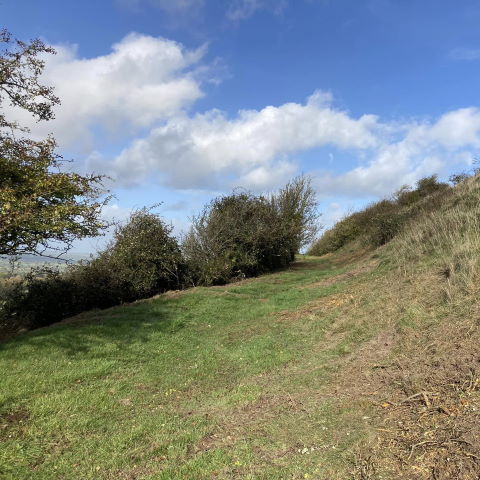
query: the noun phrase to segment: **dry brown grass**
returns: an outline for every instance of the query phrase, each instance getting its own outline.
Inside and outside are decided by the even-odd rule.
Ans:
[[[443,319],[441,323],[431,325],[420,332],[413,330],[402,334],[395,350],[395,354],[388,357],[390,361],[376,368],[372,377],[376,392],[375,399],[379,416],[377,424],[377,435],[372,440],[370,451],[365,457],[375,457],[375,469],[379,476],[363,477],[358,478],[382,478],[381,475],[397,479],[439,480],[456,479],[472,480],[480,478],[480,396],[479,392],[480,358],[478,351],[480,336],[474,315],[470,315],[460,320],[456,318]]]
[[[382,299],[383,309],[373,299],[370,305],[376,305],[375,309],[361,307],[362,316],[370,310],[372,322],[384,326],[377,336],[352,353],[340,375],[339,390],[358,401],[363,398],[377,407],[369,445],[361,449],[354,472],[356,479],[435,480],[472,480],[480,478],[480,311],[477,301],[480,282],[480,182],[477,176],[458,186],[442,208],[417,220],[383,252],[384,257],[393,258],[398,268],[372,282],[370,296]]]
[[[357,344],[348,357],[339,357],[337,379],[328,392],[340,403],[368,410],[368,404],[374,408],[369,443],[359,446],[352,474],[358,480],[376,479],[409,480],[472,480],[480,478],[480,310],[477,302],[480,286],[480,177],[473,177],[451,191],[437,210],[418,217],[389,245],[379,250],[378,255],[388,266],[382,273],[376,275],[374,263],[354,261],[346,272],[326,280],[329,286],[343,281],[350,285],[339,295],[332,295],[323,300],[323,313],[332,305],[338,315],[319,349],[332,348],[332,344],[343,344],[354,329],[369,331],[366,325],[371,325],[371,339]],[[307,287],[326,286],[325,281]]]
[[[418,269],[418,264],[423,263],[427,269],[436,268],[439,274],[443,275],[446,280],[444,287],[445,294],[451,300],[457,295],[475,295],[479,293],[480,275],[480,175],[468,179],[451,191],[448,200],[438,209],[421,217],[408,225],[404,232],[392,243],[394,256],[397,262],[407,274],[412,274],[414,270]]]

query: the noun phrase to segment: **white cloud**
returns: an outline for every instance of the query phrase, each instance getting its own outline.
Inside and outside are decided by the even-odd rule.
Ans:
[[[62,101],[55,121],[32,125],[37,135],[44,135],[51,130],[64,148],[80,143],[84,145],[89,169],[110,174],[116,179],[115,186],[136,185],[156,176],[161,183],[180,189],[211,189],[223,191],[239,185],[258,190],[268,190],[276,187],[297,172],[300,154],[311,149],[330,146],[336,149],[335,155],[326,153],[325,159],[319,159],[317,187],[324,195],[386,195],[405,183],[412,183],[422,176],[434,173],[449,163],[465,164],[472,161],[472,152],[480,147],[480,109],[472,107],[448,112],[433,122],[382,122],[374,115],[354,116],[335,107],[331,95],[318,91],[303,103],[287,103],[258,110],[241,110],[232,119],[218,109],[191,116],[187,108],[202,96],[201,84],[211,77],[209,70],[202,62],[206,49],[188,50],[178,43],[167,39],[135,34],[130,34],[113,46],[111,53],[89,59],[80,58],[76,49],[70,46],[57,47],[58,55],[48,59],[44,80],[46,84],[53,85]],[[131,134],[142,132],[143,137],[135,139],[109,162],[100,145],[95,145],[96,134],[100,139],[99,130]],[[324,169],[335,171],[336,159],[350,156],[357,166],[343,174],[336,175]]]
[[[346,216],[349,212],[355,210],[352,208],[346,208],[345,205],[342,205],[337,202],[330,202],[332,203],[325,204],[322,209],[321,223],[324,230],[332,227],[336,223]]]
[[[336,175],[324,169],[335,169],[336,155],[319,159],[316,187],[324,196],[341,195],[355,197],[389,194],[404,184],[412,184],[421,177],[441,171],[447,165],[471,163],[472,151],[480,146],[480,109],[466,108],[448,112],[433,122],[381,123],[376,116],[366,115],[356,118],[334,107],[328,94],[317,92],[309,98],[305,104],[289,103],[277,107],[269,106],[259,110],[240,111],[235,118],[230,119],[222,112],[215,110],[191,117],[184,115],[174,117],[163,125],[152,129],[148,136],[135,141],[118,155],[107,167],[120,185],[139,184],[153,175],[162,183],[178,189],[210,189],[225,190],[238,185],[257,190],[267,190],[276,187],[299,171],[296,159],[300,153],[314,148],[331,146],[352,158],[358,165],[345,173]]]
[[[269,106],[259,111],[255,110],[241,111],[235,119],[229,119],[221,112],[216,110],[190,117],[184,115],[173,118],[164,125],[153,129],[147,137],[136,141],[122,152],[112,163],[110,172],[120,183],[129,184],[141,182],[155,170],[161,177],[163,182],[177,188],[218,187],[230,178],[235,185],[239,177],[253,187],[268,184],[267,177],[273,182],[275,178],[281,178],[295,170],[291,160],[283,158],[287,155],[319,146],[331,145],[344,149],[367,149],[375,147],[378,141],[376,131],[380,127],[375,116],[365,115],[357,119],[330,106],[328,96],[317,91],[305,104],[289,103],[277,107]]]
[[[469,108],[464,108],[449,112],[442,116],[436,124],[432,127],[428,133],[427,138],[436,141],[445,146],[453,149],[466,146],[476,148],[480,147],[480,140],[479,136],[480,126],[480,110],[476,108],[471,107]]]
[[[338,195],[359,196],[375,195],[382,196],[391,194],[394,190],[405,184],[413,185],[419,178],[439,172],[449,165],[469,165],[472,161],[472,152],[468,150],[480,147],[480,110],[472,107],[448,112],[432,123],[412,124],[397,127],[405,132],[403,139],[395,142],[383,141],[365,166],[359,166],[342,175],[323,174],[319,176],[316,182],[317,190],[326,195]]]
[[[233,182],[233,186],[238,187],[246,187],[256,192],[265,192],[274,189],[280,185],[284,184],[292,178],[294,177],[297,171],[297,166],[295,163],[285,160],[274,162],[269,165],[261,165],[249,171]]]
[[[112,204],[105,205],[102,209],[101,217],[105,220],[109,222],[124,222],[128,220],[133,211],[133,208],[129,208],[123,207],[116,203]]]
[[[287,0],[233,0],[230,5],[227,11],[227,18],[232,21],[237,21],[244,20],[254,15],[258,10],[268,10],[277,15],[281,14],[286,8],[288,4]]]
[[[24,124],[30,122],[30,126],[38,136],[53,132],[62,147],[70,147],[75,144],[86,144],[92,147],[92,127],[98,127],[111,132],[125,131],[149,127],[178,113],[202,96],[200,81],[196,78],[195,71],[205,53],[206,47],[188,51],[180,44],[170,40],[132,33],[113,46],[110,54],[87,59],[79,58],[76,48],[71,46],[56,46],[58,55],[48,58],[43,78],[44,84],[55,86],[55,93],[61,98],[62,104],[55,109],[56,119],[51,122],[36,124],[20,113],[20,121]],[[200,75],[205,76],[204,67]]]
[[[376,153],[366,166],[360,166],[352,169],[344,174],[336,175],[329,173],[324,173],[317,176],[315,183],[317,189],[322,196],[345,196],[359,198],[375,195],[380,197],[390,194],[403,185],[415,183],[419,178],[438,172],[444,165],[443,157],[433,155],[429,156],[424,156],[422,149],[403,141],[398,143],[384,145]]]

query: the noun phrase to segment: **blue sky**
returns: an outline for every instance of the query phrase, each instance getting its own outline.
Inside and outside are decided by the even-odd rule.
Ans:
[[[127,0],[67,2],[63,1],[2,0],[2,24],[21,39],[40,37],[57,48],[57,56],[46,61],[45,82],[54,85],[62,101],[56,120],[44,125],[31,124],[32,134],[40,137],[52,131],[66,157],[75,159],[70,168],[110,174],[115,198],[104,215],[124,218],[132,208],[164,202],[160,211],[180,229],[188,227],[188,218],[210,198],[240,185],[255,191],[273,191],[299,172],[312,173],[327,226],[347,212],[426,175],[437,173],[444,178],[454,171],[469,169],[480,148],[480,117],[478,87],[480,68],[480,5],[479,1],[345,0]],[[82,242],[76,249],[91,249],[95,242]]]

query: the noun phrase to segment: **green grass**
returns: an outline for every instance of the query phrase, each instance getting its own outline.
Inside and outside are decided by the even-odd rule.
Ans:
[[[46,479],[140,480],[145,479],[298,479],[339,480],[377,478],[413,478],[411,467],[430,467],[420,454],[414,460],[412,450],[434,431],[424,422],[424,407],[419,403],[419,415],[404,426],[402,401],[421,390],[442,391],[435,381],[440,371],[452,386],[465,383],[464,363],[477,358],[478,342],[479,248],[478,221],[480,184],[477,176],[454,189],[440,210],[418,218],[389,244],[369,253],[352,244],[322,258],[307,257],[288,270],[221,287],[197,288],[103,311],[90,312],[63,324],[21,335],[0,347],[0,480]],[[467,432],[479,424],[474,413],[460,428]],[[376,462],[377,477],[356,468]],[[444,414],[434,404],[428,417],[444,419]],[[395,448],[397,439],[404,439],[405,449]],[[444,450],[445,443],[440,434],[437,444]]]
[[[318,348],[336,320],[335,314],[302,313],[302,307],[329,295],[340,293],[348,281],[307,289],[305,287],[342,272],[327,260],[308,258],[305,266],[224,287],[199,288],[122,307],[85,314],[80,321],[28,333],[0,346],[0,368],[2,375],[0,390],[0,478],[5,479],[186,479],[229,478],[273,479],[290,478],[350,478],[353,447],[365,433],[365,423],[357,410],[320,394],[335,374],[335,359],[349,353],[350,346],[364,340],[369,331],[355,332],[340,345]]]

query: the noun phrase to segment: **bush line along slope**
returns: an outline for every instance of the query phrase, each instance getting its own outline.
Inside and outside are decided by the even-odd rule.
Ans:
[[[405,186],[395,193],[391,199],[386,199],[373,203],[362,210],[349,215],[342,220],[336,223],[334,227],[324,233],[310,248],[309,253],[313,255],[321,255],[332,252],[351,242],[358,240],[365,245],[377,247],[386,243],[398,234],[406,223],[415,217],[437,208],[442,201],[442,195],[446,194],[451,188],[448,184],[438,182],[436,175],[419,180],[415,189]]]
[[[235,279],[253,276],[290,265],[297,251],[312,240],[317,230],[317,215],[315,195],[308,177],[300,176],[291,181],[277,193],[267,196],[256,196],[247,192],[235,192],[230,195],[216,198],[193,220],[191,229],[180,244],[172,234],[172,228],[157,215],[146,209],[132,213],[128,224],[117,227],[111,244],[94,259],[61,271],[50,269],[33,271],[24,278],[0,283],[0,336],[5,338],[20,330],[42,327],[87,310],[107,307],[148,297],[173,289],[177,290],[196,285],[210,285],[223,284]]]

